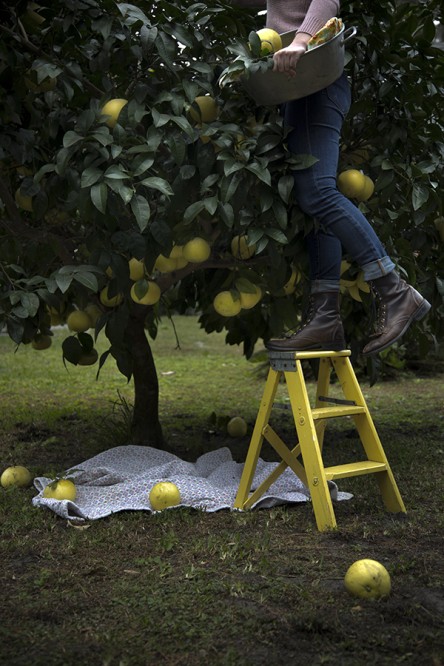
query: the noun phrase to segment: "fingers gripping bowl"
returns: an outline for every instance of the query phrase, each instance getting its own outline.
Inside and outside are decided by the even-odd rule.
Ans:
[[[356,34],[357,30],[353,27],[346,29],[343,25],[341,30],[330,40],[310,49],[299,59],[296,69],[296,76],[289,78],[287,74],[271,70],[272,58],[270,58],[270,68],[265,71],[256,71],[242,76],[240,80],[244,88],[257,104],[266,106],[275,105],[315,93],[333,83],[343,72],[345,61],[345,43]],[[281,35],[283,47],[288,46],[293,40],[295,32],[291,31]]]

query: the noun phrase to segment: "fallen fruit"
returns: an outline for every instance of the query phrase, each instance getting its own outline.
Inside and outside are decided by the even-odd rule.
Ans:
[[[362,559],[353,563],[347,571],[344,579],[344,583],[347,590],[351,595],[361,598],[374,599],[387,597],[390,593],[391,587],[390,575],[384,566],[375,560],[369,559]]]
[[[69,479],[57,479],[53,481],[46,486],[43,492],[43,497],[52,499],[61,500],[67,500],[74,501],[77,495],[76,487],[73,481]]]
[[[248,428],[246,421],[240,416],[236,416],[229,421],[227,425],[227,430],[228,434],[232,437],[242,437],[247,434]]]
[[[153,510],[158,511],[169,507],[176,506],[181,502],[181,496],[178,487],[173,482],[167,481],[163,481],[155,484],[152,488],[149,494],[149,500]]]
[[[33,477],[27,468],[23,466],[12,466],[5,469],[2,474],[0,478],[0,484],[3,488],[14,487],[25,487],[30,485]]]

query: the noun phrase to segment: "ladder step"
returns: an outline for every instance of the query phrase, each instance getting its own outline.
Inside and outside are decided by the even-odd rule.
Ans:
[[[340,478],[344,478],[386,471],[388,466],[387,463],[368,460],[365,461],[349,463],[330,467],[324,469],[327,480],[332,480]]]
[[[350,406],[340,406],[328,407],[314,408],[311,410],[312,414],[314,420],[320,419],[340,417],[359,414],[366,413],[366,408],[363,406]]]

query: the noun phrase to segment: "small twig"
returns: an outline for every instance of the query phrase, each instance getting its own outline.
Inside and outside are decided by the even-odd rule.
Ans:
[[[19,20],[18,21],[19,26],[23,31],[23,36],[18,35],[12,30],[0,24],[0,30],[9,35],[30,51],[45,58],[49,62],[55,64],[63,70],[71,79],[75,79],[79,81],[97,97],[102,97],[105,92],[98,88],[87,79],[83,77],[73,76],[68,67],[59,59],[49,55],[36,46],[31,42],[30,42],[24,29]]]

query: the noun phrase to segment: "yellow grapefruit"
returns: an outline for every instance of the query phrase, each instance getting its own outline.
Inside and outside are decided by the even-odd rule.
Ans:
[[[386,597],[390,594],[391,588],[390,576],[387,570],[383,565],[376,561],[371,559],[362,559],[353,563],[347,571],[344,579],[344,583],[347,590],[351,595],[361,598],[373,599]]]
[[[92,327],[96,327],[95,326],[98,320],[103,313],[99,306],[94,303],[89,303],[85,308],[85,313],[86,311],[89,316],[91,321]]]
[[[94,347],[91,351],[83,354],[82,355],[78,361],[78,365],[83,366],[88,366],[92,365],[96,363],[98,359],[98,353],[97,351]]]
[[[202,123],[200,122],[209,123],[214,121],[217,119],[219,111],[218,105],[215,99],[212,96],[207,95],[203,96],[198,96],[194,99],[193,104],[194,106],[190,106],[189,111],[190,117],[197,123]],[[197,105],[198,109],[195,108]]]
[[[143,261],[132,257],[129,261],[130,280],[135,281],[142,279],[145,274],[145,265]]]
[[[74,332],[84,332],[92,327],[92,323],[90,318],[87,312],[83,310],[74,310],[68,315],[67,320],[67,324],[69,329]]]
[[[366,201],[370,199],[373,194],[375,189],[375,185],[372,179],[368,176],[364,175],[364,180],[365,182],[363,191],[360,197],[361,202],[362,201]]]
[[[156,511],[159,511],[169,507],[176,506],[181,503],[181,497],[179,489],[173,482],[167,481],[163,481],[155,484],[152,488],[149,494],[149,499],[152,509]]]
[[[99,298],[103,306],[110,307],[115,307],[119,305],[123,300],[123,294],[119,293],[112,297],[108,297],[108,285],[101,290]]]
[[[4,470],[0,478],[0,484],[3,488],[14,487],[25,487],[30,485],[32,481],[32,475],[26,467],[18,465],[9,467]]]
[[[238,437],[243,437],[247,434],[248,428],[247,424],[243,418],[239,416],[231,418],[227,425],[227,431],[230,436],[235,438]]]
[[[213,301],[213,306],[217,313],[222,316],[227,317],[235,316],[240,313],[241,307],[241,303],[240,298],[234,298],[232,292],[228,290],[217,293]]]
[[[241,309],[251,309],[261,300],[262,296],[262,292],[261,288],[255,285],[255,292],[253,293],[239,291],[241,305]]]
[[[256,248],[256,244],[254,243],[249,245],[248,240],[246,235],[237,235],[231,239],[231,253],[235,258],[245,260],[250,258],[254,255]]]
[[[77,491],[74,482],[69,479],[57,479],[46,486],[43,492],[43,497],[48,498],[60,500],[67,500],[74,501],[77,495]]]
[[[18,207],[26,211],[30,212],[34,211],[33,210],[32,196],[22,194],[20,190],[21,189],[17,189],[15,193],[15,201]]]
[[[263,56],[272,54],[281,49],[282,49],[282,40],[280,35],[275,30],[268,28],[264,28],[256,32],[261,41],[261,54]]]
[[[166,257],[161,254],[157,258],[154,267],[154,269],[162,273],[166,273],[174,271],[177,267],[177,260],[172,258]]]
[[[194,263],[201,263],[207,260],[211,254],[211,250],[210,246],[206,240],[199,237],[195,237],[186,243],[183,247],[182,254],[184,259],[189,262]]]
[[[31,344],[32,347],[37,350],[46,350],[51,346],[52,342],[52,337],[48,335],[41,334],[37,334],[32,341]]]
[[[106,123],[111,129],[116,125],[119,116],[122,109],[128,102],[128,100],[121,98],[110,99],[101,109],[101,114],[108,116]]]
[[[286,295],[291,295],[296,290],[296,285],[300,282],[301,278],[301,272],[294,267],[292,267],[292,271],[289,279],[284,285],[283,289]]]
[[[337,185],[340,192],[346,197],[351,198],[360,199],[364,193],[366,183],[364,174],[360,171],[356,169],[348,169],[341,172],[337,179]]]
[[[134,284],[131,288],[130,294],[133,301],[139,304],[146,305],[152,305],[156,303],[160,300],[161,290],[157,283],[153,281],[148,281],[144,280]],[[146,290],[143,296],[139,297],[136,292],[136,288],[140,287],[141,288],[145,286],[146,284]]]

